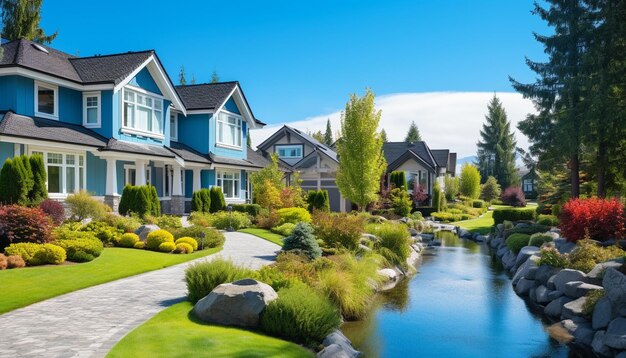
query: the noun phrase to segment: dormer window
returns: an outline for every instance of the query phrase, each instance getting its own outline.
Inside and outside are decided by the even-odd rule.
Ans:
[[[217,126],[217,144],[234,147],[241,148],[242,134],[242,117],[238,115],[227,112],[220,112],[218,117]]]
[[[53,119],[58,119],[58,87],[48,84],[36,81],[35,84],[35,116]]]
[[[101,119],[100,109],[101,97],[100,92],[91,92],[83,94],[83,126],[92,128],[96,127],[100,127]]]
[[[163,138],[164,131],[163,120],[163,101],[161,98],[137,91],[123,88],[123,132],[145,136]]]

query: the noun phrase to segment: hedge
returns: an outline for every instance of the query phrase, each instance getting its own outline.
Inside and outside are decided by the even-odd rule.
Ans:
[[[192,196],[191,207],[191,211],[204,212],[206,213],[210,211],[211,205],[211,195],[209,189],[204,188],[197,191],[193,192]]]
[[[224,196],[221,188],[216,186],[213,186],[210,190],[210,210],[208,210],[212,213],[215,213],[222,210],[226,207]]]
[[[260,214],[261,208],[261,206],[257,204],[231,204],[233,211],[241,212],[246,213],[253,217],[255,217]]]
[[[161,207],[155,187],[151,185],[135,186],[128,185],[124,187],[118,210],[121,215],[126,215],[133,213],[143,216],[147,215],[160,216],[161,214]]]
[[[313,213],[313,210],[330,211],[330,205],[328,191],[326,190],[309,190],[307,194],[308,210]]]
[[[507,208],[501,209],[494,210],[493,214],[493,218],[496,225],[504,222],[505,220],[514,222],[516,221],[525,220],[529,221],[534,220],[535,216],[535,209],[512,209]]]

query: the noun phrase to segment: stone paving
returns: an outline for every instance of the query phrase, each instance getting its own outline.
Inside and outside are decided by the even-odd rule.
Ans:
[[[185,299],[186,291],[184,280],[184,270],[190,263],[221,257],[228,257],[238,264],[255,269],[272,262],[279,247],[273,243],[245,233],[225,233],[226,241],[222,251],[213,255],[163,269],[142,274],[84,289],[50,299],[0,315],[0,357],[103,357],[125,335],[163,309]]]

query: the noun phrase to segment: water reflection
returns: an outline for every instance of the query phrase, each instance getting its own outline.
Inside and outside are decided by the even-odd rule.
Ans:
[[[427,250],[423,256],[416,276],[403,282],[391,291],[378,295],[370,315],[362,321],[345,323],[342,328],[358,349],[362,351],[369,357],[568,357],[568,350],[549,338],[540,319],[530,313],[523,300],[516,296],[511,288],[509,279],[498,262],[493,260],[486,246],[459,238],[449,233],[439,233],[436,238],[441,241],[441,246]]]

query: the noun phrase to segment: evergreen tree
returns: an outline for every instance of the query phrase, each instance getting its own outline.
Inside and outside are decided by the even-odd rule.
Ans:
[[[308,135],[315,139],[316,140],[321,143],[324,143],[324,135],[319,129],[318,131],[312,132],[308,132]]]
[[[343,136],[337,144],[337,153],[341,159],[336,178],[337,185],[341,193],[364,211],[367,205],[377,199],[377,193],[379,189],[379,181],[386,168],[386,162],[382,150],[382,140],[376,131],[380,121],[381,112],[375,108],[375,94],[368,88],[364,96],[360,97],[355,94],[351,95],[341,119],[341,132]]]
[[[327,146],[331,146],[333,143],[333,137],[330,120],[328,119],[327,118],[326,130],[324,134],[323,141],[323,143],[327,145]]]
[[[179,75],[179,84],[182,85],[187,85],[185,72],[184,65],[181,65]]]
[[[220,81],[219,78],[218,74],[217,74],[216,70],[213,70],[211,76],[211,83],[218,83]]]
[[[482,186],[481,191],[481,198],[490,204],[494,200],[500,197],[501,193],[501,189],[495,177],[489,176],[486,181]]]
[[[382,129],[380,133],[380,136],[383,143],[387,143],[388,141],[387,133],[386,133],[385,129]]]
[[[33,177],[33,186],[31,191],[29,194],[29,199],[34,205],[38,205],[42,201],[48,197],[47,186],[46,187],[47,176],[43,156],[38,154],[34,154],[29,159]]]
[[[538,76],[536,83],[522,84],[510,78],[514,88],[526,98],[532,99],[539,113],[535,115],[530,115],[517,126],[528,137],[532,144],[530,148],[532,154],[537,155],[542,166],[549,168],[567,161],[570,169],[571,197],[578,197],[580,192],[580,156],[582,144],[582,131],[586,106],[590,96],[586,93],[583,85],[589,76],[588,69],[585,65],[585,50],[589,48],[591,36],[593,32],[593,20],[588,7],[582,0],[567,1],[563,0],[546,0],[547,9],[535,3],[534,13],[554,28],[554,34],[548,36],[535,34],[535,39],[544,46],[544,52],[549,55],[546,63],[535,62],[527,59],[527,64]]]
[[[412,122],[409,129],[405,139],[405,142],[414,143],[422,140],[420,133],[416,124],[413,120]]]
[[[41,18],[41,10],[42,0],[4,0],[0,1],[2,22],[2,30],[0,37],[11,41],[23,38],[44,44],[49,44],[58,36],[58,31],[47,36],[39,26]]]
[[[473,165],[466,163],[462,168],[459,183],[459,190],[461,194],[472,199],[476,199],[480,196],[481,188],[480,184],[481,180],[480,174],[477,168]]]
[[[510,122],[507,118],[506,112],[502,105],[501,101],[494,95],[488,106],[488,113],[485,117],[486,121],[483,126],[480,132],[481,139],[477,144],[478,149],[477,154],[478,161],[477,165],[480,171],[481,177],[486,179],[489,176],[494,176],[501,187],[508,187],[518,182],[518,175],[515,165],[516,143],[515,137],[510,128]]]
[[[190,85],[195,85],[196,83],[196,81],[195,74],[192,74],[192,77],[190,81]]]

